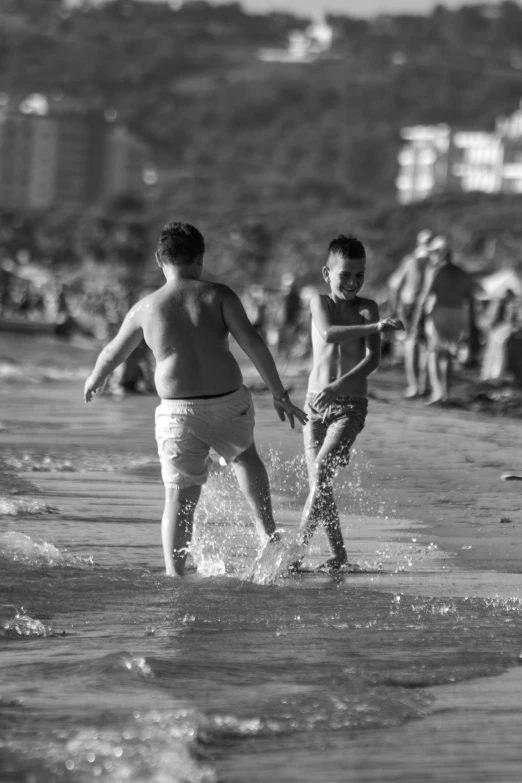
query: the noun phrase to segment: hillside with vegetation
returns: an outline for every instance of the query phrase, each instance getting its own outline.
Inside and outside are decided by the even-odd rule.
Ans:
[[[475,5],[451,11],[439,5],[430,16],[399,15],[366,20],[340,16],[329,17],[335,33],[332,51],[311,63],[266,63],[257,58],[260,47],[285,47],[289,32],[307,27],[309,20],[285,14],[250,15],[236,3],[215,6],[200,0],[185,3],[177,10],[166,4],[121,0],[66,9],[59,0],[4,0],[0,4],[0,90],[16,95],[40,92],[77,99],[116,110],[118,117],[147,142],[162,175],[146,209],[152,234],[160,223],[172,216],[194,221],[209,233],[211,254],[219,273],[273,279],[283,265],[304,274],[316,266],[331,235],[340,231],[361,232],[377,260],[375,282],[381,282],[413,239],[419,225],[450,232],[460,253],[496,265],[520,239],[520,200],[501,197],[449,196],[404,209],[395,205],[395,181],[400,128],[408,124],[445,122],[467,128],[493,129],[496,117],[514,112],[522,97],[522,6],[508,1],[497,6]],[[494,245],[491,240],[500,232],[502,239]]]

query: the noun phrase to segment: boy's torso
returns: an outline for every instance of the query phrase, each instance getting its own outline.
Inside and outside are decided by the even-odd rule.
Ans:
[[[311,327],[313,354],[313,364],[308,387],[309,393],[317,393],[321,391],[330,383],[354,368],[366,356],[366,342],[363,337],[344,344],[330,343],[325,342],[312,319]],[[336,303],[327,295],[321,295],[322,299],[329,309],[333,325],[362,325],[371,321],[371,315],[369,310],[370,300],[357,297],[356,301]],[[339,394],[343,396],[367,397],[367,378],[361,378],[345,382]]]
[[[145,341],[152,351],[156,360],[155,381],[157,392],[162,399],[187,398],[225,394],[241,387],[242,377],[240,369],[229,348],[228,337],[229,333],[222,312],[221,286],[200,280],[184,279],[178,282],[169,281],[160,289],[141,301],[135,309],[143,331]]]

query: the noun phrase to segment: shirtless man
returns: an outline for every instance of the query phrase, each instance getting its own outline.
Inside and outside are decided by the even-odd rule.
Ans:
[[[421,322],[413,330],[413,322],[418,300],[423,288],[424,277],[429,261],[429,244],[433,238],[430,230],[422,230],[417,237],[417,244],[413,253],[406,256],[396,272],[390,277],[389,284],[392,295],[392,312],[403,320],[406,329],[407,335],[404,345],[404,359],[407,387],[404,397],[409,398],[424,394],[426,386],[426,374],[427,368],[424,336]]]
[[[449,399],[451,382],[453,360],[457,355],[459,344],[475,322],[473,289],[471,277],[459,266],[453,263],[451,250],[445,248],[441,254],[439,263],[431,266],[426,275],[423,290],[419,299],[416,321],[424,317],[428,354],[428,372],[432,392],[426,404],[445,402]]]
[[[380,358],[380,333],[386,330],[404,329],[402,322],[394,317],[379,321],[378,307],[375,301],[357,296],[364,282],[366,259],[365,249],[360,241],[352,236],[339,235],[329,245],[327,262],[321,272],[331,291],[325,295],[316,295],[311,299],[313,360],[305,409],[309,418],[304,430],[305,448],[310,488],[301,523],[301,544],[308,544],[319,521],[324,527],[334,556],[322,566],[328,570],[334,570],[348,564],[338,513],[333,494],[333,478],[339,468],[348,466],[351,446],[364,426],[368,406],[367,391],[367,377],[378,367]],[[303,556],[291,568],[296,571],[302,562]]]
[[[156,411],[156,435],[165,489],[165,506],[162,521],[162,542],[167,576],[182,576],[192,535],[194,512],[208,473],[209,451],[212,446],[233,468],[241,488],[253,512],[258,533],[262,541],[277,541],[278,537],[273,517],[268,476],[254,444],[254,409],[250,391],[244,387],[240,368],[229,348],[228,338],[231,333],[257,369],[274,398],[274,407],[282,422],[286,416],[293,429],[295,417],[304,425],[307,416],[292,404],[283,386],[269,350],[249,321],[237,295],[226,286],[201,280],[205,242],[199,230],[187,224],[170,222],[161,232],[156,259],[166,279],[165,284],[131,308],[115,338],[101,353],[85,385],[84,395],[87,403],[101,389],[110,373],[123,362],[143,339],[153,352],[156,361],[155,384],[161,403]]]

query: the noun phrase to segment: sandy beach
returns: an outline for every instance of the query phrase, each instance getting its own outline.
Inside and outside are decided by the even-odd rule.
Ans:
[[[341,483],[340,494],[345,536],[350,557],[368,572],[346,577],[354,600],[367,590],[385,593],[400,612],[401,600],[428,597],[451,613],[451,601],[479,598],[514,606],[512,622],[519,623],[522,597],[522,483],[501,480],[502,472],[521,469],[522,421],[505,417],[480,415],[455,407],[426,407],[422,401],[404,402],[400,372],[384,369],[371,379],[372,397],[366,427],[357,442],[350,473]],[[2,475],[2,494],[22,505],[18,515],[2,514],[1,532],[14,530],[80,557],[90,555],[102,565],[119,553],[127,564],[126,549],[145,539],[154,572],[161,573],[158,521],[161,515],[162,495],[151,425],[156,398],[99,399],[94,406],[85,407],[81,395],[82,367],[89,367],[93,352],[89,346],[65,346],[51,373],[48,369],[48,356],[56,347],[48,337],[36,352],[26,349],[25,337],[19,336],[2,349],[2,458],[8,467]],[[385,729],[352,733],[348,748],[333,735],[327,750],[333,760],[327,778],[322,777],[317,754],[300,747],[300,765],[293,778],[287,748],[266,756],[262,741],[230,756],[223,748],[219,757],[220,780],[348,781],[419,780],[477,783],[519,783],[521,777],[522,669],[518,669],[516,653],[504,660],[505,674],[427,688],[431,705],[424,718]],[[275,453],[280,461],[300,460],[301,435],[278,424],[266,393],[255,393],[258,439],[264,454]],[[280,524],[289,531],[297,524],[296,497],[275,479],[275,505]],[[304,396],[306,376],[295,371],[287,378],[297,401]],[[45,615],[51,602],[44,592],[33,600],[32,616]],[[119,523],[126,536],[120,543],[103,538],[108,524]],[[129,458],[124,472],[111,454],[113,437]],[[107,464],[91,464],[85,454],[90,448],[107,453]],[[23,512],[23,503],[44,505],[52,511],[45,516]],[[318,534],[314,552],[317,557],[325,552],[324,534]],[[66,448],[72,468],[57,462]],[[260,380],[248,374],[246,380],[255,387]],[[314,578],[327,586],[330,576]],[[75,369],[71,371],[68,360],[73,353]],[[343,769],[342,758],[350,760],[349,769]],[[260,771],[253,775],[257,753]],[[60,519],[54,518],[52,509],[60,509]],[[276,771],[285,766],[284,778]],[[99,530],[99,547],[93,545]],[[19,483],[13,491],[13,475]],[[75,517],[75,524],[62,521]]]

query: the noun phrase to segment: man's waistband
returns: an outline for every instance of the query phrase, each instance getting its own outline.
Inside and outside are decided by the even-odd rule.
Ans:
[[[178,412],[182,409],[206,408],[210,407],[215,408],[221,406],[230,404],[240,400],[250,394],[250,390],[243,386],[236,390],[217,396],[184,398],[162,399],[158,409],[167,412]]]

